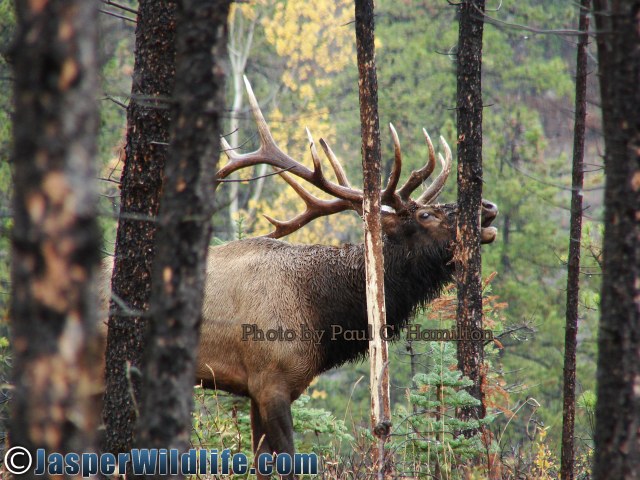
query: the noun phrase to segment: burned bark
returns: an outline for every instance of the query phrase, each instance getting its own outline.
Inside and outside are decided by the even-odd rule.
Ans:
[[[165,185],[162,197],[155,246],[156,250],[151,301],[152,320],[150,324],[138,445],[145,448],[176,448],[183,451],[189,446],[191,428],[192,392],[198,343],[207,255],[211,234],[211,217],[214,211],[214,197],[215,177],[220,150],[220,138],[224,113],[224,60],[226,56],[227,16],[230,2],[226,0],[180,0],[177,11],[177,59],[173,109],[172,140],[166,165]]]
[[[382,327],[386,322],[384,284],[384,267],[381,216],[381,166],[381,156],[376,67],[375,61],[374,8],[373,0],[355,0],[355,20],[359,85],[360,115],[362,142],[362,157],[364,188],[363,210],[364,226],[367,312],[368,320],[374,332],[380,332]],[[370,363],[371,416],[372,429],[378,440],[375,448],[374,461],[378,478],[382,478],[389,469],[384,446],[391,431],[388,360],[387,344],[379,335],[375,335],[369,343]]]
[[[603,251],[603,272],[598,350],[597,397],[593,479],[634,479],[640,477],[640,241],[640,112],[640,32],[637,27],[640,16],[640,3],[596,0],[594,6],[605,146],[605,227]]]
[[[563,377],[564,381],[563,402],[563,425],[561,455],[561,478],[569,480],[574,479],[574,442],[576,363],[578,320],[581,236],[582,230],[582,194],[584,175],[584,157],[587,83],[587,55],[589,19],[590,0],[582,0],[580,8],[579,30],[586,33],[579,38],[577,54],[574,136],[572,175],[571,215],[568,266],[566,315],[565,345]]]
[[[175,68],[175,1],[140,0],[138,11],[132,93],[127,114],[127,139],[124,168],[121,180],[121,205],[115,252],[115,266],[112,281],[112,299],[110,310],[106,356],[104,421],[106,430],[104,450],[114,453],[125,452],[131,449],[136,420],[138,415],[137,408],[140,392],[140,372],[143,368],[144,338],[149,298],[157,214],[170,127],[170,101],[174,86]]]
[[[458,189],[458,209],[455,260],[458,304],[457,311],[457,328],[470,332],[483,329],[480,239],[481,228],[479,213],[482,202],[482,84],[481,79],[484,0],[467,0],[460,3],[459,36],[457,55],[457,93],[458,167],[457,171]],[[475,383],[469,389],[469,393],[481,402],[479,406],[461,408],[461,419],[480,419],[486,415],[482,389],[483,340],[465,340],[458,342],[458,368]]]
[[[97,300],[92,284],[99,262],[100,234],[97,222],[93,164],[96,153],[98,110],[95,100],[98,86],[97,67],[97,4],[83,0],[52,0],[48,2],[16,2],[18,30],[12,52],[15,74],[14,148],[12,158],[14,169],[14,227],[12,233],[12,269],[11,326],[13,354],[13,401],[9,428],[12,446],[28,448],[34,460],[36,448],[43,448],[48,452],[88,452],[96,448],[95,436],[99,422],[99,397],[102,378],[98,369],[101,345],[97,327]],[[36,478],[32,467],[20,478]]]

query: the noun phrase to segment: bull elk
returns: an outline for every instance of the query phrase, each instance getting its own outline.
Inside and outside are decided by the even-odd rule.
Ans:
[[[229,162],[218,171],[217,179],[221,180],[240,169],[260,164],[272,165],[305,202],[306,210],[287,222],[266,217],[276,228],[266,237],[241,240],[210,248],[207,266],[207,279],[202,315],[201,337],[196,370],[198,384],[251,398],[252,445],[256,453],[294,453],[291,403],[299,397],[317,375],[346,362],[362,359],[368,352],[368,330],[365,291],[364,244],[335,246],[291,244],[278,239],[299,229],[316,218],[349,210],[362,213],[363,192],[351,186],[339,161],[324,140],[319,140],[337,179],[337,184],[325,178],[314,141],[308,131],[313,171],[293,159],[276,145],[250,86],[245,78],[251,109],[258,127],[260,147],[252,153],[238,154],[223,138],[223,146]],[[440,138],[445,155],[438,155],[443,169],[428,188],[414,201],[409,196],[435,171],[436,153],[427,132],[423,130],[428,150],[428,160],[422,168],[412,172],[406,182],[398,189],[402,160],[399,138],[394,128],[390,126],[394,144],[395,159],[388,183],[382,194],[382,217],[387,323],[396,336],[418,307],[434,299],[453,276],[452,249],[455,238],[457,205],[433,203],[444,186],[451,167],[451,151],[444,139]],[[481,211],[481,243],[492,243],[498,231],[490,225],[497,214],[497,206],[483,200]],[[295,177],[305,181],[331,196],[331,200],[319,199],[307,190]],[[258,335],[267,331],[282,332],[286,330],[293,335],[273,341]],[[364,333],[349,339],[334,334],[338,330]]]
[[[338,247],[319,245],[297,245],[278,240],[319,217],[349,210],[362,213],[363,192],[351,186],[339,161],[324,140],[319,140],[337,179],[337,184],[325,178],[314,141],[308,131],[313,170],[309,169],[284,153],[275,143],[249,84],[245,79],[251,109],[258,127],[261,147],[253,153],[239,154],[222,140],[229,162],[219,170],[217,178],[222,179],[243,168],[265,163],[279,170],[282,177],[306,203],[306,210],[289,221],[280,221],[267,217],[276,229],[264,238],[246,239],[211,248],[209,252],[207,287],[205,294],[197,377],[203,385],[251,398],[252,441],[255,452],[294,452],[293,427],[290,406],[318,374],[344,363],[362,358],[369,350],[366,334],[350,340],[333,334],[338,330],[367,332],[363,244]],[[441,136],[445,156],[439,155],[443,170],[415,202],[410,196],[434,171],[436,160],[435,151],[428,134],[424,133],[429,153],[426,165],[411,174],[405,184],[397,188],[402,166],[400,143],[395,129],[390,126],[395,148],[395,160],[388,184],[382,193],[386,308],[387,322],[396,334],[407,322],[417,307],[434,299],[452,278],[452,243],[455,238],[456,204],[433,204],[443,187],[451,168],[451,151]],[[481,243],[492,243],[497,230],[489,225],[497,214],[496,205],[483,201]],[[298,177],[333,197],[330,201],[315,197],[293,177]],[[281,332],[285,329],[296,334],[272,342],[256,334],[270,331]]]

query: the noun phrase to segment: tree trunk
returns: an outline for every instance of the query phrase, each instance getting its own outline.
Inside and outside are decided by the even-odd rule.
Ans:
[[[605,145],[605,227],[603,253],[603,273],[598,351],[597,396],[593,479],[640,479],[640,115],[640,34],[638,30],[639,2],[613,2],[605,0],[595,0],[594,4]]]
[[[144,448],[176,448],[182,452],[190,446],[192,398],[207,256],[211,234],[211,217],[214,211],[215,177],[220,150],[220,137],[224,115],[224,64],[226,52],[227,18],[230,2],[226,0],[179,0],[177,12],[177,54],[175,100],[173,111],[172,141],[166,167],[166,180],[161,202],[153,275],[151,305],[154,320],[150,323],[138,446]]]
[[[580,8],[579,30],[586,33],[579,38],[577,53],[574,137],[570,231],[568,268],[564,366],[563,377],[564,381],[563,404],[563,425],[561,455],[561,479],[572,480],[574,476],[574,441],[576,362],[580,267],[580,254],[582,223],[582,193],[584,174],[584,154],[587,86],[587,54],[588,38],[587,34],[589,22],[590,0],[582,0]]]
[[[230,115],[230,123],[229,144],[234,148],[238,148],[239,144],[239,123],[240,113],[243,103],[243,82],[242,77],[245,69],[239,70],[236,63],[231,55],[232,82],[234,89],[234,98]],[[237,230],[237,226],[239,207],[239,182],[231,182],[229,189],[229,196],[230,200],[229,207],[229,238],[234,240],[239,238]],[[233,180],[238,178],[237,174],[231,177]]]
[[[457,173],[459,214],[458,215],[455,259],[458,303],[457,310],[457,327],[462,331],[472,333],[483,328],[482,307],[482,291],[479,214],[482,198],[482,102],[481,79],[484,0],[467,0],[460,3],[459,36],[457,55],[457,97],[458,165]],[[478,406],[461,408],[460,416],[463,420],[484,418],[486,412],[482,388],[483,340],[469,340],[458,341],[458,366],[464,375],[474,382],[468,392],[482,403]],[[473,434],[473,430],[464,434]]]
[[[387,345],[380,334],[386,322],[384,286],[384,265],[382,245],[380,186],[381,176],[380,170],[381,156],[374,36],[374,9],[373,0],[356,0],[355,5],[357,56],[359,76],[360,119],[361,125],[364,192],[363,209],[365,241],[366,290],[368,319],[374,333],[369,344],[370,363],[371,415],[372,429],[378,440],[374,450],[374,463],[377,473],[377,477],[381,479],[389,470],[384,445],[390,433],[390,406],[388,360]]]
[[[243,78],[252,43],[257,16],[252,19],[248,27],[244,28],[244,14],[240,8],[236,8],[232,17],[229,22],[229,46],[228,51],[230,63],[234,96],[230,116],[229,142],[233,149],[239,147],[239,122],[243,105]],[[229,186],[229,231],[231,239],[238,239],[241,232],[237,232],[238,213],[240,209],[239,200],[239,182],[232,182]],[[260,186],[255,188],[260,190],[265,179],[261,178],[257,181]],[[261,165],[260,170],[264,173],[267,165]],[[237,178],[236,174],[230,178]]]
[[[175,1],[141,0],[138,9],[134,70],[131,100],[128,107],[126,156],[121,181],[121,205],[115,252],[115,262],[112,281],[112,297],[106,355],[105,402],[103,416],[106,429],[105,450],[112,453],[127,452],[131,449],[136,420],[140,390],[140,372],[143,368],[144,341],[146,318],[144,313],[148,308],[157,214],[170,127],[170,99],[173,91],[175,72]]]
[[[99,263],[101,240],[96,217],[95,174],[93,169],[98,125],[97,92],[97,3],[84,0],[51,0],[47,2],[15,2],[18,30],[13,50],[15,73],[15,102],[13,163],[14,167],[14,226],[12,232],[12,272],[11,321],[13,356],[13,396],[10,426],[11,445],[27,448],[35,461],[35,450],[42,447],[48,452],[95,452],[100,413],[98,398],[101,386],[99,359],[101,347],[97,327],[97,302],[93,282]],[[25,466],[26,454],[10,460],[6,458],[5,469],[12,463]],[[40,478],[31,469],[19,478]]]

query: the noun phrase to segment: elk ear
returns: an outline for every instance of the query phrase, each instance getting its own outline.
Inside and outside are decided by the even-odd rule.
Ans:
[[[381,220],[383,233],[389,237],[393,237],[396,236],[400,227],[400,219],[398,215],[393,211],[384,205],[381,214]]]

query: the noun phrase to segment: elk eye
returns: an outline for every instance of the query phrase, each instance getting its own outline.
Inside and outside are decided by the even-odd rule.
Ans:
[[[431,214],[427,212],[423,212],[419,214],[420,219],[425,220],[431,217]]]

